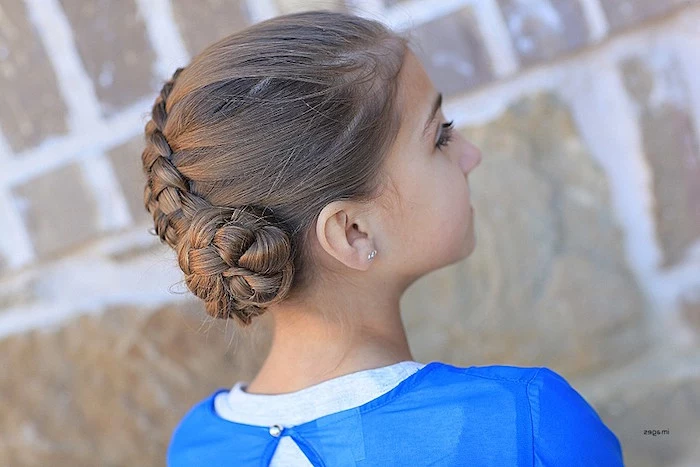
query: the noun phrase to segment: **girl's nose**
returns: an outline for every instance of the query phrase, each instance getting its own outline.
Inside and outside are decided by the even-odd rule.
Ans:
[[[466,172],[470,172],[481,163],[482,157],[481,149],[468,142],[466,143],[467,147],[461,157],[460,162],[461,168]]]

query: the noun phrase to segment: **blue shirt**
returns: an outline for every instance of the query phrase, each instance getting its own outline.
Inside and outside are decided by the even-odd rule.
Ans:
[[[377,398],[356,407],[329,414],[295,426],[260,426],[234,422],[219,417],[214,409],[214,397],[228,389],[221,388],[192,407],[174,430],[167,453],[167,466],[268,466],[281,437],[290,436],[314,466],[425,466],[430,465],[453,466],[624,466],[620,442],[591,406],[562,376],[545,367],[528,368],[500,365],[463,368],[435,361],[426,365]]]

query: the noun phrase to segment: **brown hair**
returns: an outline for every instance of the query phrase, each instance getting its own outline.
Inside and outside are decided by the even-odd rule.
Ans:
[[[146,146],[141,157],[147,178],[143,203],[154,219],[154,234],[177,251],[178,262],[190,291],[205,301],[207,313],[216,318],[234,318],[245,327],[268,306],[306,289],[319,275],[307,245],[319,212],[330,202],[347,199],[363,203],[377,198],[390,181],[383,169],[384,160],[398,133],[400,110],[396,104],[397,82],[408,40],[376,21],[345,13],[317,10],[275,17],[249,26],[208,46],[184,68],[179,68],[163,87],[152,109],[152,118],[145,126]]]

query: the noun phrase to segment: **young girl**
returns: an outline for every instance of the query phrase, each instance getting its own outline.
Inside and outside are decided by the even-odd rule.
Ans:
[[[441,98],[406,39],[376,21],[330,11],[309,11],[265,20],[209,46],[165,84],[153,108],[142,159],[147,178],[144,199],[160,239],[175,249],[189,289],[205,302],[206,311],[215,318],[232,319],[243,329],[264,312],[273,314],[273,344],[256,378],[217,390],[189,410],[174,431],[167,454],[168,466],[573,466],[622,466],[621,444],[590,405],[560,375],[544,367],[527,368],[499,365],[463,368],[436,361],[425,364],[413,360],[398,306],[403,292],[422,275],[469,257],[476,244],[468,177],[481,161],[481,152],[455,130],[441,110]]]

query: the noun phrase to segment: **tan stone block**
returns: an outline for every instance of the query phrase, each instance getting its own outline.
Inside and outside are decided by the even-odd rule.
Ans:
[[[109,116],[129,105],[137,99],[151,94],[158,79],[152,72],[153,63],[156,58],[148,40],[144,22],[133,0],[127,0],[115,2],[94,2],[79,0],[59,0],[71,25],[77,49],[88,74],[94,83],[95,92],[102,106],[105,116]]]
[[[659,379],[655,386],[640,388],[629,388],[629,392],[635,391],[639,394],[633,397],[629,394],[618,397],[614,406],[609,403],[600,403],[597,408],[601,416],[609,427],[615,432],[623,447],[626,465],[644,467],[670,466],[694,460],[695,464],[687,463],[682,465],[697,465],[697,441],[700,437],[700,426],[697,422],[700,417],[700,379],[696,377],[679,377],[668,379]]]
[[[218,40],[242,29],[251,23],[249,12],[245,0],[231,0],[227,1],[213,0],[198,0],[196,4],[189,0],[173,0],[172,5],[174,17],[191,56],[196,55],[209,45]]]
[[[73,163],[37,177],[17,186],[12,189],[13,196],[25,222],[37,255],[41,258],[57,254],[67,249],[83,244],[99,235],[98,209],[86,184],[78,163]]]
[[[66,133],[68,128],[65,121],[66,107],[61,97],[54,72],[45,50],[30,21],[24,2],[3,2],[0,11],[0,125],[4,137],[13,151],[18,152],[38,145],[44,138]]]
[[[515,102],[499,117],[481,126],[460,129],[467,138],[482,150],[483,162],[469,177],[475,211],[476,249],[470,257],[429,278],[415,293],[433,296],[446,294],[450,300],[450,307],[437,306],[408,314],[429,313],[433,322],[426,326],[409,329],[413,340],[420,341],[426,333],[435,333],[431,326],[451,337],[440,357],[459,364],[502,364],[549,367],[569,375],[586,375],[623,365],[647,349],[649,341],[644,319],[647,303],[626,262],[622,235],[613,215],[606,176],[588,152],[577,131],[568,108],[553,95],[542,94],[527,97]],[[447,285],[434,292],[445,280]]]
[[[264,320],[257,322],[258,337],[253,339],[241,334],[232,334],[232,327],[206,318],[200,302],[193,299],[152,312],[133,308],[113,308],[100,315],[85,315],[71,321],[55,332],[34,331],[0,340],[0,364],[11,378],[0,378],[0,440],[0,459],[3,465],[41,466],[50,465],[164,465],[166,450],[172,431],[191,406],[218,388],[230,387],[239,379],[249,381],[261,364],[269,345],[269,331]]]

